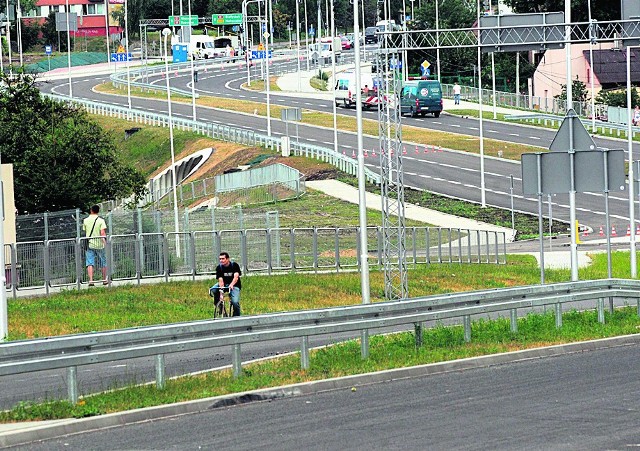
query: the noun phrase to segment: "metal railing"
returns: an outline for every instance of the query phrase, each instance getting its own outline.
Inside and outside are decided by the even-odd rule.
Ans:
[[[127,281],[140,284],[143,279],[162,279],[166,281],[177,277],[195,279],[199,276],[213,276],[219,252],[228,251],[246,273],[267,274],[296,271],[317,272],[355,270],[360,267],[359,227],[308,228],[265,228],[234,230],[193,231],[162,233],[115,234],[107,237],[106,255],[109,280],[114,281]],[[5,254],[8,267],[7,286],[16,298],[18,291],[39,290],[48,295],[53,287],[80,287],[85,282],[85,259],[81,244],[87,237],[41,241],[23,242],[5,245]],[[446,228],[415,227],[407,229],[407,263],[412,265],[439,263],[484,264],[504,264],[506,260],[506,235],[502,232]],[[371,267],[382,267],[382,230],[378,227],[369,227],[367,231],[369,247],[367,264]]]
[[[562,327],[562,313],[564,304],[595,300],[599,323],[605,322],[605,298],[635,299],[640,313],[640,281],[613,279],[597,280],[447,294],[364,305],[360,305],[202,321],[19,341],[0,344],[0,376],[63,368],[67,368],[68,399],[74,403],[79,400],[77,366],[155,356],[157,388],[165,387],[165,354],[231,346],[233,375],[237,378],[242,372],[241,344],[302,337],[300,352],[302,369],[310,368],[308,336],[327,335],[385,327],[423,323],[427,321],[462,320],[465,343],[472,340],[471,317],[475,315],[509,312],[511,332],[518,330],[518,311],[554,306],[556,328]],[[362,348],[363,355],[368,355],[368,350]]]
[[[602,134],[616,135],[618,137],[627,136],[628,129],[626,124],[597,120],[593,122],[596,127],[592,127],[592,121],[588,119],[580,119],[585,128],[595,134],[599,129]],[[554,115],[533,113],[525,115],[513,115],[505,116],[505,120],[516,121],[523,121],[556,128],[560,126],[565,117]],[[632,126],[631,131],[633,139],[638,132],[640,127]]]

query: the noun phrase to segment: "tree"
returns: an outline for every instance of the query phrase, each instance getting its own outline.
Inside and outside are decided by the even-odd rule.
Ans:
[[[585,82],[580,81],[577,77],[572,83],[572,98],[573,102],[577,102],[586,103],[588,94]],[[563,84],[561,93],[553,97],[564,102],[567,98],[567,88],[566,84]]]
[[[20,72],[12,78],[7,74],[0,74],[0,85],[4,87],[0,92],[0,151],[3,162],[13,163],[15,202],[19,211],[32,213],[88,206],[104,200],[132,195],[141,195],[144,191],[145,180],[143,175],[120,161],[113,140],[81,109],[43,97],[35,85],[35,80],[33,76]]]
[[[622,107],[627,108],[627,92],[626,88],[621,90],[607,91],[600,91],[596,97],[595,100],[596,103],[612,106]],[[631,102],[632,108],[636,105],[640,105],[640,96],[635,87],[631,91]]]

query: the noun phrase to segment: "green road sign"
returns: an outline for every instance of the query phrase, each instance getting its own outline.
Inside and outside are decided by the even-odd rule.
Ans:
[[[169,26],[198,26],[198,15],[183,15],[181,16],[169,16]]]
[[[212,14],[212,25],[238,25],[243,23],[243,15],[240,13],[233,14]]]

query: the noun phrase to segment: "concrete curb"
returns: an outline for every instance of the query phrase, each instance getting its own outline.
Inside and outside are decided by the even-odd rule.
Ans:
[[[18,425],[8,425],[11,430],[0,433],[0,446],[5,447],[17,445],[100,429],[186,414],[203,412],[208,410],[259,401],[312,394],[330,390],[336,390],[403,379],[420,377],[492,366],[534,359],[552,357],[575,353],[598,350],[614,347],[640,344],[640,334],[638,334],[518,351],[502,354],[463,359],[459,360],[343,377],[290,385],[281,387],[264,389],[198,400],[146,408],[82,419],[59,420],[34,423],[22,423]]]

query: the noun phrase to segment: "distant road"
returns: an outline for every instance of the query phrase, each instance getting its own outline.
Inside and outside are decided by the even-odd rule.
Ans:
[[[414,148],[409,145],[404,163],[405,185],[474,202],[481,202],[479,155],[453,152],[424,153],[424,147]],[[514,209],[537,215],[537,199],[523,196],[520,180],[521,170],[519,162],[488,157],[485,161],[485,191],[487,204],[510,209],[510,175],[514,175]],[[264,102],[266,96],[262,93],[242,90],[238,88],[245,80],[245,74],[233,64],[226,69],[201,73],[198,88],[213,94],[236,99],[240,102],[249,100]],[[548,147],[556,131],[533,127],[525,127],[513,124],[487,121],[485,125],[485,137],[511,142]],[[424,128],[427,135],[430,129],[478,137],[478,119],[444,115],[439,118],[404,118],[402,122]],[[198,119],[266,133],[266,118],[198,107]],[[604,209],[604,197],[598,193],[585,193],[576,195],[577,219],[597,230],[605,224]],[[126,98],[93,92],[91,88],[108,77],[88,77],[75,79],[74,96],[126,106]],[[274,93],[272,100],[273,104],[328,112],[332,111],[332,102],[301,97],[278,96]],[[619,229],[625,229],[628,222],[629,201],[625,191],[610,193],[611,222]],[[299,126],[300,141],[332,148],[334,144],[333,131],[328,123],[326,128]],[[568,195],[558,195],[551,198],[553,218],[569,222]],[[162,113],[166,112],[166,101],[133,98],[132,107]],[[350,156],[357,147],[355,134],[338,132],[338,150]],[[378,138],[364,137],[364,148],[370,152],[366,164],[376,171],[380,161],[370,155],[372,150],[379,147]],[[43,91],[52,91],[64,94],[68,89],[63,79],[43,86]],[[626,148],[624,141],[596,138],[597,145],[612,148]],[[175,103],[172,108],[176,116],[191,117],[191,105]],[[186,89],[191,78],[188,74],[170,79],[173,85]],[[276,136],[285,135],[285,126],[276,118],[272,119],[272,133]],[[364,115],[374,120],[377,113],[371,110]],[[353,111],[340,108],[339,113],[353,115]],[[544,215],[549,215],[545,197]],[[636,153],[640,156],[640,145],[636,143]],[[290,135],[296,133],[289,127]]]
[[[397,450],[418,449],[441,450],[624,450],[640,447],[640,346],[625,346],[464,371],[358,387],[356,391],[341,390],[226,408],[216,408],[207,412],[112,428],[28,445],[17,449],[32,450],[67,450],[196,449],[237,450]]]

